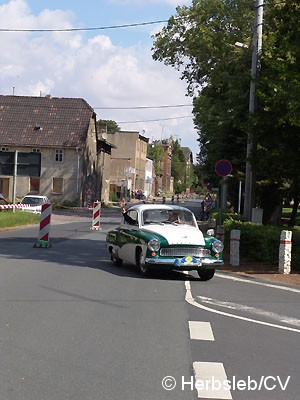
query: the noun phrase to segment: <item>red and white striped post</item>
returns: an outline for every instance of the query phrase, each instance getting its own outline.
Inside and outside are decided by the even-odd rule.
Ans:
[[[40,220],[40,224],[38,238],[37,244],[36,242],[33,247],[46,248],[51,247],[49,243],[50,224],[52,211],[52,207],[51,204],[43,204],[42,206]]]
[[[279,258],[279,273],[286,274],[290,274],[291,270],[291,261],[292,239],[292,231],[288,231],[284,230],[281,233],[280,239]]]
[[[101,230],[100,224],[101,206],[101,202],[98,201],[93,203],[93,216],[92,225],[91,229],[94,230]]]

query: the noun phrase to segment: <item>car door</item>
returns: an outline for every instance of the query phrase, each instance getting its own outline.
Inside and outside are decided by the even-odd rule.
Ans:
[[[129,263],[134,264],[136,263],[135,255],[136,251],[136,246],[140,243],[139,234],[139,215],[137,210],[128,210],[127,215],[133,220],[137,222],[134,224],[130,223],[123,217],[120,228],[118,240],[119,246],[119,250],[118,254],[121,259]]]

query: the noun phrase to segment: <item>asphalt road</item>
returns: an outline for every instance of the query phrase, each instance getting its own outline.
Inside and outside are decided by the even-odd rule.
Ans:
[[[7,400],[117,400],[148,400],[213,398],[222,399],[299,399],[300,331],[299,306],[300,290],[294,287],[284,287],[262,281],[246,279],[226,273],[218,273],[210,282],[201,282],[194,273],[187,275],[179,273],[155,274],[148,278],[142,278],[133,266],[114,267],[104,247],[105,233],[120,220],[119,210],[103,210],[101,221],[102,232],[91,230],[91,215],[53,215],[50,236],[51,248],[35,248],[38,226],[0,232],[0,344],[1,352],[0,375],[0,399]]]

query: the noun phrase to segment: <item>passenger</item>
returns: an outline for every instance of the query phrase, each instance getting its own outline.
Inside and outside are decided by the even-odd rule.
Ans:
[[[124,219],[128,224],[133,225],[137,225],[137,221],[129,216],[126,210],[125,205],[122,204],[121,207],[121,209]]]

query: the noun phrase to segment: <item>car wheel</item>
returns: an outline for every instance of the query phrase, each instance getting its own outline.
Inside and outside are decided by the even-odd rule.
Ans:
[[[215,271],[214,269],[209,269],[211,270],[199,270],[197,271],[200,278],[200,280],[205,281],[207,281],[213,278]]]
[[[123,260],[117,257],[114,253],[114,251],[112,251],[111,254],[111,259],[114,265],[117,266],[121,266],[123,262]]]
[[[141,274],[143,275],[147,275],[149,273],[149,269],[148,266],[145,265],[145,262],[143,256],[141,248],[137,249],[136,258],[137,265],[139,269]]]

